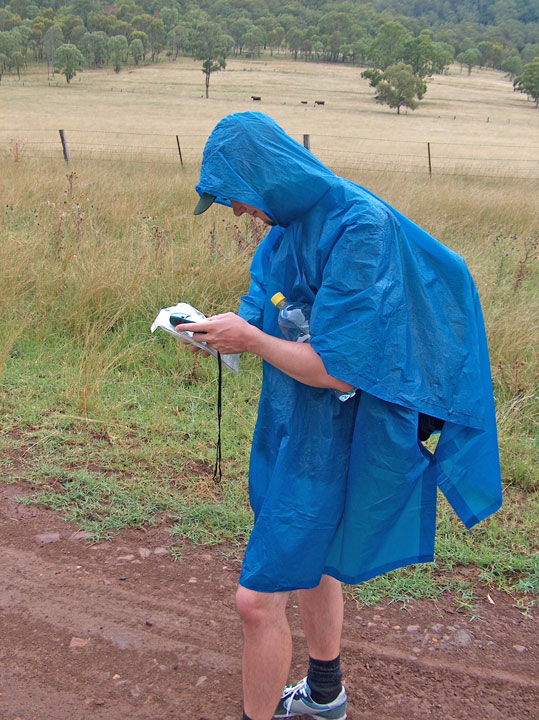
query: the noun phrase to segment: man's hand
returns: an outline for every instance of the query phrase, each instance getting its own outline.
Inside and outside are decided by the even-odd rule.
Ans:
[[[189,331],[193,333],[193,339],[198,342],[206,342],[214,348],[223,354],[230,354],[250,351],[256,335],[260,333],[258,329],[251,325],[234,313],[229,312],[207,318],[206,320],[195,323],[186,323],[177,325],[175,329],[180,332]],[[196,346],[190,345],[192,353],[199,350]]]

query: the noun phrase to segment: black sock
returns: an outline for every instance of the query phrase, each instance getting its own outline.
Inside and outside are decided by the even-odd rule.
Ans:
[[[242,720],[251,720],[247,714],[243,710],[243,715]]]
[[[332,661],[322,661],[309,657],[309,663],[307,679],[311,697],[316,703],[323,704],[329,703],[336,699],[340,692],[342,687],[342,674],[340,666],[340,655]]]

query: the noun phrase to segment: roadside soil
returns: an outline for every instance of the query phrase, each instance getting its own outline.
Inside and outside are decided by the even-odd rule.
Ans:
[[[241,716],[241,630],[233,601],[240,565],[224,547],[209,548],[186,545],[176,562],[168,552],[171,542],[165,526],[143,531],[127,530],[110,542],[92,543],[55,512],[13,501],[31,490],[22,483],[0,487],[0,720],[238,720]],[[526,618],[509,595],[477,586],[477,617],[457,610],[450,596],[436,603],[421,601],[403,608],[395,604],[363,609],[350,599],[346,603],[342,659],[349,702],[349,720],[410,720],[522,720],[539,718],[539,643],[534,621]],[[306,649],[294,594],[287,609],[296,644],[290,681],[304,676]]]

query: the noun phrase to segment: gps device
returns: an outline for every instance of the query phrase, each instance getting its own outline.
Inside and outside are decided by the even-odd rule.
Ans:
[[[181,314],[171,314],[169,318],[169,323],[175,327],[180,324],[185,323],[193,323],[198,322],[187,317]]]

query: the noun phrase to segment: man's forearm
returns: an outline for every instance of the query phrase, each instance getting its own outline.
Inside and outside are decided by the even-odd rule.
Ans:
[[[320,357],[308,343],[299,343],[273,337],[253,327],[255,331],[249,340],[248,351],[257,355],[286,374],[302,383],[316,387],[329,388],[345,392],[352,390],[352,386],[333,377],[328,374]]]

